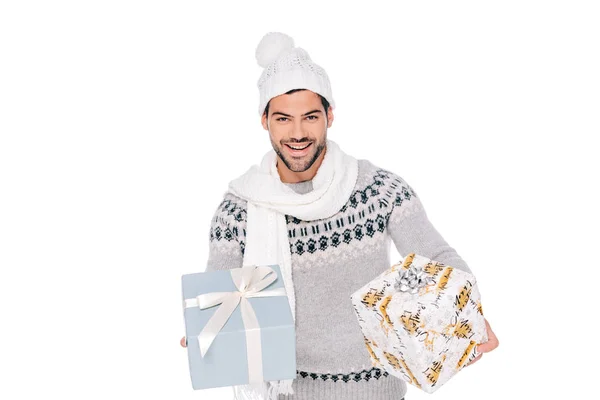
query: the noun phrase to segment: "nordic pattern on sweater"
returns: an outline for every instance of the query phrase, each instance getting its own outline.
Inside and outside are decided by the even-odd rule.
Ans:
[[[359,160],[359,173],[366,175],[371,171],[371,180],[361,190],[360,183],[360,175],[354,192],[335,218],[307,222],[288,215],[286,217],[291,254],[301,255],[305,253],[314,254],[315,252],[343,248],[343,244],[355,243],[362,240],[364,236],[372,237],[376,235],[383,234],[387,231],[397,238],[402,232],[398,231],[400,219],[414,213],[420,213],[422,218],[426,216],[423,206],[414,189],[399,176],[387,170],[378,168],[366,160]],[[213,216],[209,231],[209,243],[212,256],[222,252],[234,256],[239,252],[243,258],[245,248],[246,226],[246,201],[227,192]],[[447,259],[445,253],[454,257],[454,265],[470,272],[469,268],[450,246],[438,246],[438,253],[430,255],[434,260]],[[401,255],[409,253],[411,249],[403,251],[398,248]],[[397,247],[401,247],[402,243],[394,240]],[[423,227],[432,230],[433,226]],[[389,226],[391,216],[393,224]]]

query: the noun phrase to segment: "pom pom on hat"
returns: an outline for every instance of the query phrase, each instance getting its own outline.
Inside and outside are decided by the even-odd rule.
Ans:
[[[294,40],[289,36],[280,32],[269,32],[262,38],[257,47],[255,55],[258,63],[261,67],[265,68],[280,57],[284,53],[294,48]]]
[[[299,47],[295,47],[294,40],[287,34],[280,32],[269,32],[262,37],[257,47],[255,55],[258,63],[264,69],[257,83],[259,91],[259,115],[263,115],[266,106],[272,98],[285,93],[292,89],[307,89],[324,97],[334,110],[335,104],[332,95],[329,79],[324,69],[312,61],[307,52]]]

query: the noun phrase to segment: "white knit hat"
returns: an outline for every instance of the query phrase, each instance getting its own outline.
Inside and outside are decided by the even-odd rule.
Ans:
[[[331,87],[328,76],[323,68],[312,62],[308,54],[304,49],[294,46],[294,41],[290,36],[279,32],[268,32],[261,40],[256,49],[256,58],[260,66],[265,68],[258,82],[258,86],[260,94],[259,115],[261,117],[270,99],[293,89],[307,89],[323,96],[330,104],[333,110],[335,106],[331,91]]]

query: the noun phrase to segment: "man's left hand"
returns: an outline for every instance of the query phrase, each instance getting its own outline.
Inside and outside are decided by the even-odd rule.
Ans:
[[[470,366],[480,359],[483,355],[483,354],[491,351],[498,347],[499,342],[495,334],[492,330],[486,318],[484,318],[486,326],[488,337],[488,341],[477,346],[477,352],[480,354],[475,358],[468,364],[465,366]]]

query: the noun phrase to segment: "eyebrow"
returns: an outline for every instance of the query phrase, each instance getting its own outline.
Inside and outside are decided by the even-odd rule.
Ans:
[[[301,115],[302,116],[306,116],[315,113],[321,113],[321,111],[317,109],[316,109],[314,110],[313,110]],[[284,115],[282,116],[288,117],[292,117],[291,115],[276,111],[277,112],[273,112],[272,115],[273,116],[277,114]]]

